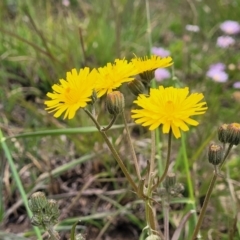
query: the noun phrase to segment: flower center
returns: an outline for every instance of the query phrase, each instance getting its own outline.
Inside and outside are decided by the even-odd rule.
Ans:
[[[69,87],[68,86],[65,90],[65,94],[64,95],[65,99],[65,103],[72,104],[76,103],[78,100],[78,95],[76,91],[76,90],[73,89]]]
[[[232,123],[232,127],[236,130],[240,131],[240,124],[238,123]]]
[[[165,108],[168,113],[169,114],[173,115],[172,114],[175,109],[174,104],[173,102],[169,100],[169,101],[166,102],[166,104]]]

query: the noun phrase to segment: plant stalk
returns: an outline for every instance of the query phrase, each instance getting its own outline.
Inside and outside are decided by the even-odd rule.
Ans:
[[[163,199],[163,204],[164,220],[164,240],[169,240],[169,198],[167,195],[167,199]]]
[[[130,175],[130,174],[124,164],[122,160],[114,147],[110,141],[106,133],[101,131],[101,127],[97,121],[90,112],[86,109],[84,109],[84,110],[94,123],[97,128],[104,139],[109,148],[118,164],[128,181],[136,194],[138,194],[138,190],[137,186]]]
[[[170,163],[171,150],[172,136],[172,130],[170,129],[168,137],[168,144],[167,159],[164,171],[162,175],[158,181],[153,187],[153,191],[160,185],[165,178],[168,172],[168,170]]]
[[[155,164],[155,160],[156,146],[155,135],[155,131],[151,131],[151,150],[150,163],[149,167],[148,180],[148,189],[151,189],[152,188],[151,184],[152,180],[151,180],[153,177],[153,173],[155,165],[154,162]]]
[[[206,194],[202,208],[200,212],[200,213],[197,224],[194,230],[193,235],[191,239],[192,240],[196,240],[198,235],[198,233],[202,224],[209,201],[215,184],[218,174],[215,172],[212,178],[208,189]],[[224,164],[227,157],[229,153],[233,146],[233,144],[229,144],[229,146],[226,153],[225,154],[222,162],[219,167],[219,171],[223,165]]]
[[[128,144],[130,148],[131,155],[134,163],[137,176],[139,180],[141,180],[141,176],[138,162],[135,151],[133,145],[130,134],[124,111],[122,113],[125,127],[126,131],[127,138]]]

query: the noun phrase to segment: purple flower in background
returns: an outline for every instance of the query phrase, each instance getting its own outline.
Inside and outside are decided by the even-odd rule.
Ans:
[[[68,0],[62,0],[62,5],[65,5],[63,6],[68,7],[70,5],[70,1]]]
[[[169,77],[171,76],[169,71],[167,69],[163,68],[159,68],[155,70],[155,77],[156,81],[160,82],[161,81],[165,79],[171,78]]]
[[[240,25],[239,23],[235,21],[228,20],[224,22],[220,25],[220,29],[226,34],[232,35],[237,34],[240,32]]]
[[[199,26],[195,25],[191,25],[189,24],[185,26],[185,29],[190,32],[199,32],[200,30]]]
[[[239,89],[240,89],[240,81],[238,81],[234,83],[233,86],[234,88]]]
[[[209,70],[214,70],[212,69],[223,71],[225,70],[226,66],[224,63],[218,62],[219,63],[212,64],[210,65]]]
[[[221,36],[217,38],[217,46],[219,46],[221,48],[227,48],[235,43],[235,41],[232,37],[228,36]]]
[[[166,57],[170,56],[170,51],[167,50],[163,48],[159,47],[152,47],[152,53],[157,56],[162,57]]]
[[[227,81],[228,79],[228,74],[222,70],[216,69],[212,68],[214,69],[209,69],[206,74],[206,76],[210,78],[214,81],[216,82],[220,82],[222,83]]]

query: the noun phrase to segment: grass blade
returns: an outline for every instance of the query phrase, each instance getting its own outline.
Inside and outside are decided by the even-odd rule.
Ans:
[[[31,218],[32,216],[32,214],[28,206],[28,201],[27,196],[22,184],[20,177],[16,168],[10,152],[8,147],[5,141],[6,139],[3,135],[1,129],[0,130],[0,142],[8,162],[11,170],[12,172],[13,178],[15,181],[20,193],[24,204],[27,211],[28,217]],[[42,239],[41,234],[39,229],[35,227],[33,227],[36,235],[38,237],[36,238],[40,240]]]

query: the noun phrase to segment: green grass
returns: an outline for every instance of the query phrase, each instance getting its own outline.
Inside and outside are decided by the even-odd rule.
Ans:
[[[130,58],[135,54],[142,56],[149,54],[150,45],[145,1],[140,0],[102,1],[97,0],[87,1],[72,0],[70,7],[64,7],[60,1],[15,1],[5,0],[0,2],[0,127],[6,140],[2,141],[3,147],[0,151],[3,160],[1,164],[1,184],[0,219],[2,225],[7,226],[9,215],[13,216],[12,205],[19,201],[26,203],[26,198],[35,190],[42,190],[51,196],[58,198],[66,189],[78,192],[89,176],[104,174],[85,190],[106,188],[106,192],[114,191],[112,197],[96,195],[94,199],[95,204],[84,208],[93,208],[96,212],[86,211],[87,219],[81,209],[60,222],[58,228],[72,225],[79,219],[87,223],[85,230],[90,226],[105,230],[101,233],[105,235],[124,214],[123,220],[138,230],[144,227],[143,216],[137,211],[143,211],[141,204],[136,201],[136,195],[131,192],[119,169],[107,149],[104,142],[84,112],[80,111],[74,119],[70,121],[55,119],[44,110],[44,101],[53,84],[61,78],[65,78],[66,72],[74,68],[78,69],[85,66],[96,67],[102,66],[116,58]],[[169,49],[173,58],[175,74],[182,86],[188,86],[192,92],[203,92],[209,108],[205,116],[197,116],[201,124],[187,133],[182,141],[173,140],[173,157],[176,161],[174,168],[180,181],[185,185],[184,199],[189,201],[175,203],[183,206],[178,211],[174,209],[170,215],[172,228],[176,228],[180,216],[184,216],[192,208],[198,211],[206,193],[212,171],[212,167],[207,162],[206,148],[211,141],[216,141],[216,130],[221,123],[239,122],[240,115],[239,98],[234,97],[239,92],[231,86],[236,81],[240,79],[239,36],[236,37],[237,45],[229,49],[221,49],[216,46],[216,38],[222,34],[218,25],[225,20],[238,20],[240,13],[240,4],[239,0],[225,1],[161,1],[153,0],[149,2],[150,30],[150,39],[153,46],[159,46]],[[240,228],[238,223],[234,238],[229,237],[228,232],[232,229],[239,203],[236,196],[239,191],[239,148],[235,147],[224,170],[229,179],[218,179],[210,204],[210,208],[202,229],[203,239],[207,237],[208,231],[212,229],[215,238],[234,240],[240,238]],[[205,74],[210,64],[220,62],[226,63],[229,80],[225,83],[216,83],[206,78]],[[146,159],[150,157],[150,134],[141,128],[141,134],[136,140],[135,144],[138,154]],[[123,156],[127,148],[119,118],[116,129],[111,130],[112,141]],[[165,135],[160,134],[159,159],[165,159],[167,140]],[[102,214],[108,216],[108,211],[104,209],[105,204],[109,206],[114,217],[112,221],[107,218],[99,222],[96,216],[102,208]],[[191,217],[181,239],[188,239],[197,218]],[[200,28],[200,33],[190,33],[185,30],[186,24],[197,24]],[[110,117],[102,110],[99,117],[102,125],[108,125]],[[134,98],[127,89],[123,88],[129,110]],[[22,232],[35,235],[30,225]],[[173,81],[165,81],[161,83],[166,86],[172,85]],[[64,199],[59,198],[60,208],[64,208]],[[128,189],[128,191],[114,194],[120,189]],[[89,199],[83,195],[81,204]],[[99,103],[100,108],[104,110],[104,103]],[[129,169],[133,172],[133,166],[128,164]],[[126,156],[125,160],[130,162],[130,157]]]

